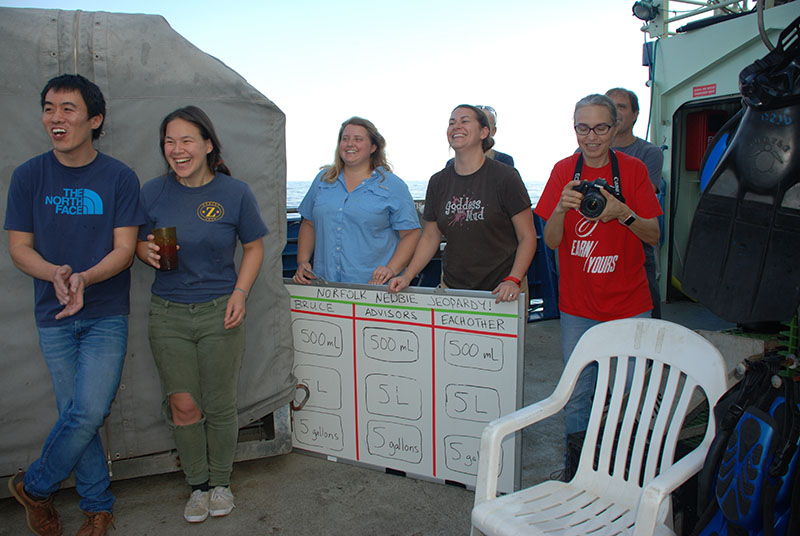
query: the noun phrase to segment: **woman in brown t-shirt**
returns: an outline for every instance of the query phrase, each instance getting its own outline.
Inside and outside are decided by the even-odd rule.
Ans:
[[[525,276],[536,249],[536,236],[527,191],[516,169],[485,157],[485,152],[493,146],[488,119],[481,110],[471,105],[459,105],[452,111],[447,131],[448,142],[455,152],[454,164],[433,175],[428,186],[423,217],[425,223],[422,236],[404,273],[390,281],[389,292],[397,292],[405,288],[427,264],[436,252],[443,236],[448,240],[444,255],[443,284],[449,288],[487,290],[497,295],[497,301],[515,301],[524,290]]]

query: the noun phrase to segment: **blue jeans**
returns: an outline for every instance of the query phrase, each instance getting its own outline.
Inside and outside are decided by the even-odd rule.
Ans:
[[[110,480],[104,452],[98,431],[108,413],[119,384],[127,344],[128,316],[121,315],[94,319],[76,320],[60,326],[38,328],[40,346],[53,383],[59,416],[45,441],[40,457],[31,464],[25,475],[25,489],[34,496],[47,497],[56,491],[62,483],[74,470],[77,490],[81,497],[80,508],[86,512],[111,511],[115,499],[109,490]]]
[[[572,395],[564,409],[566,431],[568,435],[586,430],[592,406],[597,374],[597,363],[591,363],[582,370]],[[571,315],[561,312],[560,318],[562,349],[562,358],[565,365],[582,335],[590,328],[603,322]],[[651,310],[638,315],[633,318],[650,318]],[[633,372],[629,368],[629,375]]]

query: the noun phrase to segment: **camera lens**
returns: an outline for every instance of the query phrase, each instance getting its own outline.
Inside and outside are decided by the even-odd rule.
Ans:
[[[588,218],[595,218],[601,215],[606,205],[606,200],[599,191],[591,190],[585,194],[581,202],[580,209],[581,214]]]

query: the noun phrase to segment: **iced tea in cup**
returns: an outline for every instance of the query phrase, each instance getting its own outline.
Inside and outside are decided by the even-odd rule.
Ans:
[[[160,255],[159,265],[160,265],[159,271],[170,271],[178,268],[178,260],[176,227],[167,227],[155,228],[151,231],[154,236],[154,242],[159,248],[158,254]]]

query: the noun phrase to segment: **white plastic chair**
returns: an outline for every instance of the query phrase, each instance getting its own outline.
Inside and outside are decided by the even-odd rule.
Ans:
[[[581,337],[552,395],[546,399],[491,422],[482,433],[474,507],[472,513],[473,535],[592,535],[631,534],[637,535],[672,534],[670,494],[702,467],[706,453],[715,433],[713,407],[726,389],[726,373],[723,357],[713,345],[701,336],[677,324],[655,319],[627,319],[604,323],[590,329]],[[571,395],[581,370],[592,361],[598,363],[598,378],[594,394],[594,401],[577,472],[571,482],[550,481],[496,498],[498,472],[503,438],[560,411]],[[701,445],[674,463],[677,439],[694,393],[702,394],[709,404],[709,423]],[[634,369],[629,391],[625,389],[629,363]]]

